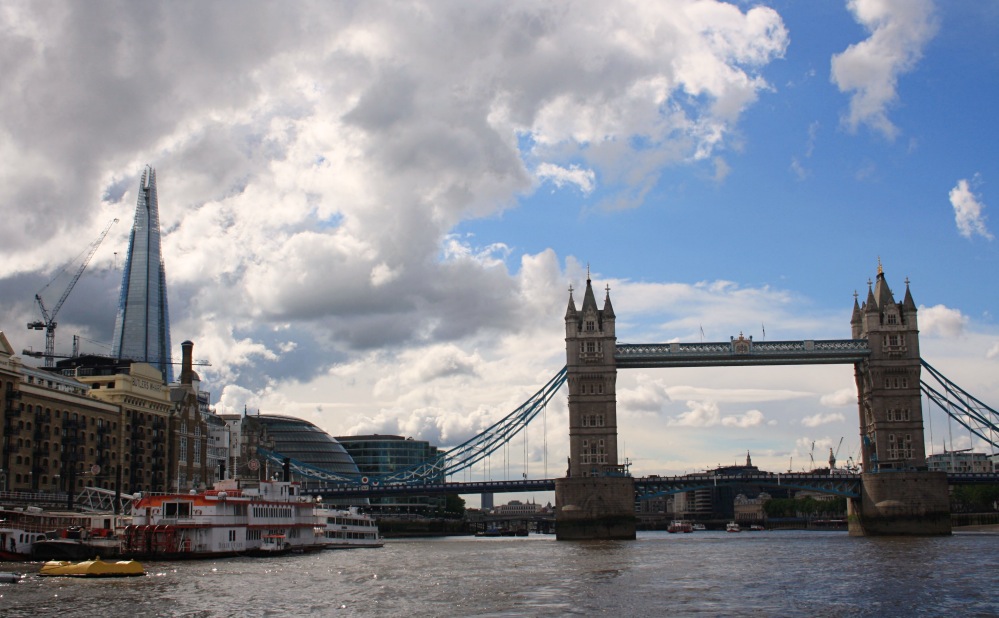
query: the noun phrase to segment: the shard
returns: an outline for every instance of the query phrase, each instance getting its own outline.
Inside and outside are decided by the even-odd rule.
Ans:
[[[173,382],[167,291],[164,263],[162,258],[155,169],[147,166],[143,173],[140,183],[135,217],[124,267],[114,334],[112,353],[118,358],[146,362],[160,369],[167,383]]]

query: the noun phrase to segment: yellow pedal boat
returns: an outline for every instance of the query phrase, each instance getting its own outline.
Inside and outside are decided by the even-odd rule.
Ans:
[[[104,562],[98,557],[93,559],[79,562],[57,561],[46,561],[39,572],[39,576],[95,577],[113,577],[140,576],[145,574],[144,568],[140,563],[133,560],[109,562]]]

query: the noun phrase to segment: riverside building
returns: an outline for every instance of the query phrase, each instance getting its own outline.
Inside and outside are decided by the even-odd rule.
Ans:
[[[212,482],[213,465],[208,449],[208,420],[215,415],[201,405],[208,395],[200,392],[195,372],[190,371],[190,342],[185,342],[185,361],[180,384],[165,385],[160,370],[148,364],[94,356],[78,357],[61,361],[52,370],[25,366],[0,331],[0,390],[4,395],[0,413],[0,490],[77,493],[87,486],[127,493],[177,491],[203,488]]]
[[[361,474],[373,477],[378,477],[423,463],[438,456],[439,452],[438,448],[428,442],[400,436],[376,435],[340,436],[335,438],[351,456]],[[371,498],[371,508],[382,513],[404,513],[429,514],[444,508],[446,500],[443,496],[410,495]],[[443,482],[445,478],[441,475],[437,478],[428,478],[427,483]]]

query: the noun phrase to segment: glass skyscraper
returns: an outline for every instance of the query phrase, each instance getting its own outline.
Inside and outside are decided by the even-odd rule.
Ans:
[[[155,170],[147,165],[141,178],[134,222],[130,238],[128,253],[125,261],[111,354],[119,358],[148,363],[160,369],[167,383],[173,382],[169,320],[165,271],[162,257]]]

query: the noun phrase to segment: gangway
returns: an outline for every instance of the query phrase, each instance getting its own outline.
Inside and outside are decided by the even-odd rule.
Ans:
[[[132,501],[136,498],[132,494],[122,493],[107,489],[90,486],[84,488],[76,498],[75,505],[82,510],[89,512],[113,512],[123,514],[130,514],[132,510]]]

